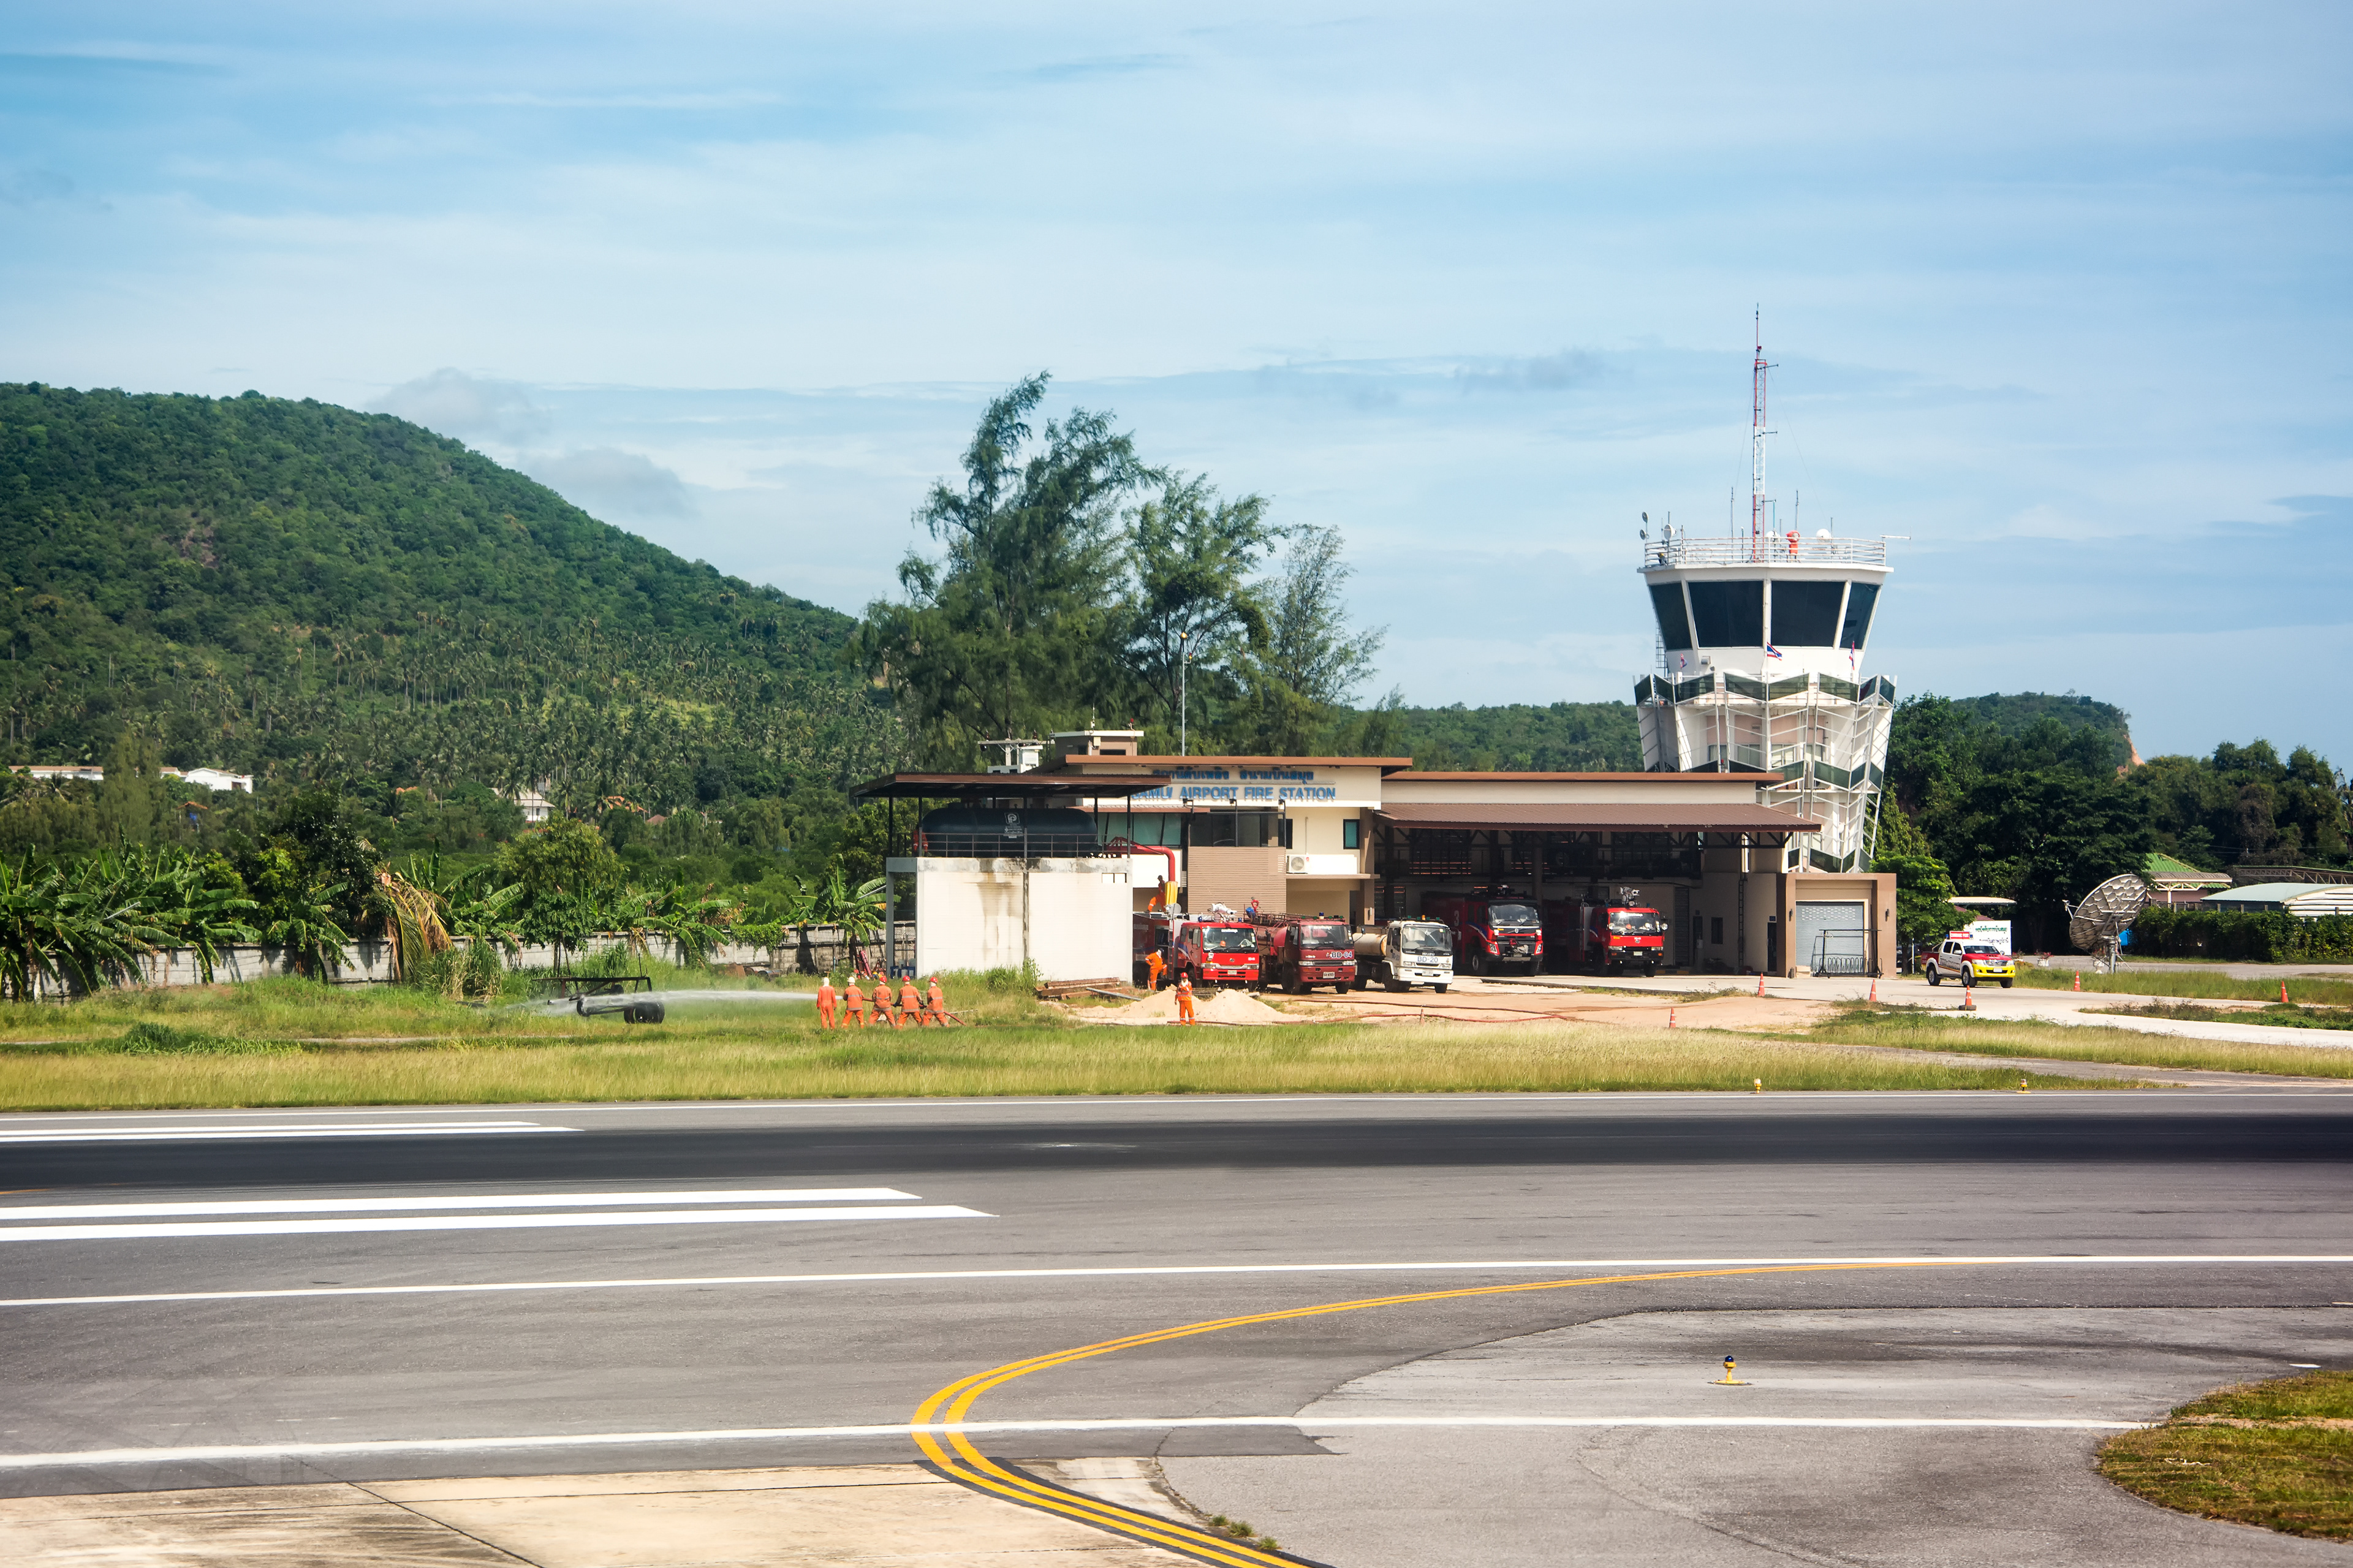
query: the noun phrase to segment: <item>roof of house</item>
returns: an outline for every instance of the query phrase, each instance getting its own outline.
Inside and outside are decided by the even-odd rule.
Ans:
[[[2316,912],[2353,913],[2353,885],[2299,883],[2268,883],[2240,887],[2208,894],[2200,902],[2207,905],[2291,910],[2299,914]]]
[[[1821,831],[1822,825],[1771,807],[1747,803],[1668,800],[1651,804],[1539,801],[1498,803],[1413,802],[1383,805],[1376,815],[1400,826],[1423,828],[1803,833]]]
[[[2145,858],[2142,877],[2147,881],[2227,888],[2232,879],[2228,873],[2202,870],[2160,852],[2152,852]]]

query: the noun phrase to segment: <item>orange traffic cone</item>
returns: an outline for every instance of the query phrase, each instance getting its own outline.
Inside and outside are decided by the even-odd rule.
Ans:
[[[2081,993],[2081,972],[2075,972],[2073,978],[2073,990]]]
[[[1875,1004],[1876,1000],[1876,984],[1874,976],[1870,989],[1869,1001]]]
[[[1760,971],[1757,994],[1759,998],[1765,995],[1765,976]]]
[[[1671,1029],[1675,1028],[1675,1009],[1671,1005],[1669,1017],[1666,1026]]]
[[[2289,1005],[2288,990],[2286,982],[2284,978],[2280,984],[2280,1001],[2282,1005]]]

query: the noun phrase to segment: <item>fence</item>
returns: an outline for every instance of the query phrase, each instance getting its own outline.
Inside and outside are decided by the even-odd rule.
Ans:
[[[775,949],[742,942],[716,944],[708,954],[710,965],[771,965],[789,973],[818,973],[847,966],[851,948],[839,926],[812,926],[792,932]],[[288,955],[280,948],[237,944],[219,950],[211,978],[214,984],[248,982],[293,973]],[[388,983],[393,978],[390,943],[373,939],[352,943],[343,963],[331,967],[325,978],[339,984]],[[197,953],[188,949],[165,949],[148,955],[139,965],[138,983],[165,988],[206,984]],[[566,967],[575,967],[594,955],[629,948],[627,937],[602,933],[562,955]],[[525,945],[504,963],[510,968],[554,968],[559,956],[552,946]],[[897,951],[903,963],[913,952],[913,921],[896,922]],[[880,963],[883,937],[879,931],[858,944],[859,953],[870,963]],[[644,945],[653,956],[677,963],[677,952],[667,941],[654,937]],[[73,993],[69,987],[45,981],[37,991],[41,1000],[62,1000]]]

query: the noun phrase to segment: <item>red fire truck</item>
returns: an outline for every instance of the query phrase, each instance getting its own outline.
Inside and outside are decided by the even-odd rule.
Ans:
[[[1574,968],[1620,973],[1638,968],[1647,974],[1655,974],[1665,960],[1666,921],[1657,910],[1634,904],[1547,900],[1545,906],[1546,930],[1554,934],[1556,952]]]
[[[1211,986],[1257,988],[1261,966],[1255,931],[1248,919],[1221,911],[1199,917],[1155,910],[1134,916],[1134,956],[1136,984],[1147,984],[1146,954],[1158,950],[1168,970],[1163,983],[1172,986],[1180,975],[1189,975],[1197,989]]]
[[[1296,993],[1327,984],[1345,993],[1354,985],[1357,972],[1353,935],[1345,919],[1253,911],[1247,919],[1255,927],[1261,984]]]
[[[1421,904],[1421,919],[1445,923],[1453,934],[1457,970],[1480,975],[1512,966],[1535,975],[1544,965],[1545,938],[1536,906],[1514,895],[1499,894],[1424,894]]]

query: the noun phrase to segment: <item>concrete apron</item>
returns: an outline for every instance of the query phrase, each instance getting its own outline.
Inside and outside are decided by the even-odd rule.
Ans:
[[[860,1568],[869,1564],[984,1564],[993,1568],[1165,1568],[1188,1559],[959,1487],[912,1464],[325,1484],[0,1500],[0,1562],[167,1564],[174,1568],[674,1568],[709,1564]],[[1030,1466],[1048,1479],[1128,1506],[1185,1518],[1152,1484],[1155,1472],[1145,1461],[1096,1459]]]

